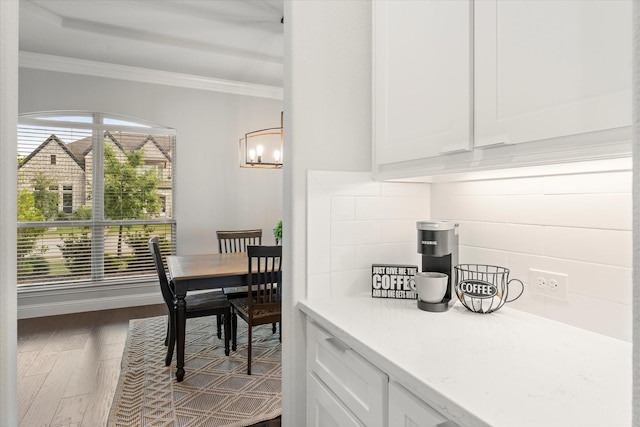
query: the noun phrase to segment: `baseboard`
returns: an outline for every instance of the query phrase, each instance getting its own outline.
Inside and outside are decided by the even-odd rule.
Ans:
[[[57,302],[51,302],[32,304],[19,304],[17,314],[19,319],[57,315],[91,311],[158,304],[164,303],[159,292],[140,294],[91,298],[73,300]]]

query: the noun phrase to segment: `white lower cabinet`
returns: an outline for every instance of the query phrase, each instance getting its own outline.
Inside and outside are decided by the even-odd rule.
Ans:
[[[370,427],[387,427],[388,378],[386,374],[367,361],[342,342],[312,322],[308,322],[307,367],[309,373],[308,382],[308,426],[325,427],[324,423],[318,423],[318,413],[331,404],[336,408],[345,408],[362,424],[344,424],[348,425],[362,425]],[[342,405],[337,406],[330,402],[328,396],[324,396],[319,405],[318,397],[324,393],[328,393]]]
[[[437,412],[430,406],[418,398],[398,383],[392,381],[389,385],[389,426],[398,427],[455,427],[456,425],[445,418]]]
[[[391,381],[386,373],[366,360],[347,345],[313,322],[308,320],[307,359],[307,427],[348,427],[352,426],[381,427],[459,427],[454,423],[449,421],[426,403],[407,390],[399,383]]]
[[[358,420],[335,396],[314,374],[310,374],[308,380],[307,411],[307,426],[326,427],[364,427],[365,425]]]

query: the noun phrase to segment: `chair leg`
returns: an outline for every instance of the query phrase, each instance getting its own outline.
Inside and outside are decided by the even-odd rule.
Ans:
[[[232,351],[236,351],[237,347],[237,315],[233,309],[232,311],[231,318],[232,338]]]
[[[221,331],[222,328],[221,328],[223,320],[222,319],[222,315],[217,315],[217,336],[219,340],[222,336]]]
[[[225,352],[225,356],[229,356],[230,352],[229,345],[230,341],[231,329],[231,324],[230,326],[231,320],[230,315],[225,315],[221,317],[223,317],[224,325],[224,330]]]
[[[247,364],[247,375],[251,375],[251,361],[252,341],[252,325],[248,323],[247,348],[247,355],[248,359]]]
[[[272,323],[272,333],[274,333],[275,335],[276,331],[276,323]]]
[[[167,322],[167,326],[166,335],[164,343],[165,346],[168,346],[169,340],[170,331],[171,325],[171,316],[168,315],[167,317],[168,321]]]
[[[175,322],[173,316],[169,316],[168,339],[167,353],[165,359],[165,366],[170,366],[174,350],[175,343],[176,339],[175,326]]]

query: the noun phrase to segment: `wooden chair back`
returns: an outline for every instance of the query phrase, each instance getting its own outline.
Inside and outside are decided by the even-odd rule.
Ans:
[[[266,313],[271,313],[272,315],[266,318],[261,318],[257,324],[271,323],[279,321],[281,308],[282,296],[282,274],[281,270],[282,262],[282,246],[248,246],[247,250],[248,254],[248,263],[249,271],[253,273],[249,275],[249,285],[247,291],[247,302],[249,317],[254,317],[253,313],[257,312]]]
[[[217,235],[219,246],[219,252],[222,253],[243,252],[247,252],[247,247],[251,245],[262,245],[262,229],[253,229],[251,230],[241,230],[217,231]]]
[[[170,310],[173,309],[174,293],[170,285],[169,280],[166,274],[157,236],[153,236],[148,242],[149,248],[153,257],[160,284],[160,286],[163,298]]]

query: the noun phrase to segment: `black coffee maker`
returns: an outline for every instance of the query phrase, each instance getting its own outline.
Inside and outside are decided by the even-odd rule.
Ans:
[[[454,305],[457,299],[454,288],[455,284],[455,266],[458,265],[458,232],[459,224],[451,221],[419,221],[417,224],[417,249],[418,253],[422,254],[422,267],[421,271],[438,272],[443,273],[448,275],[447,289],[444,297],[441,302],[433,303],[422,301],[418,299],[418,308],[426,311],[437,312],[444,312]]]

